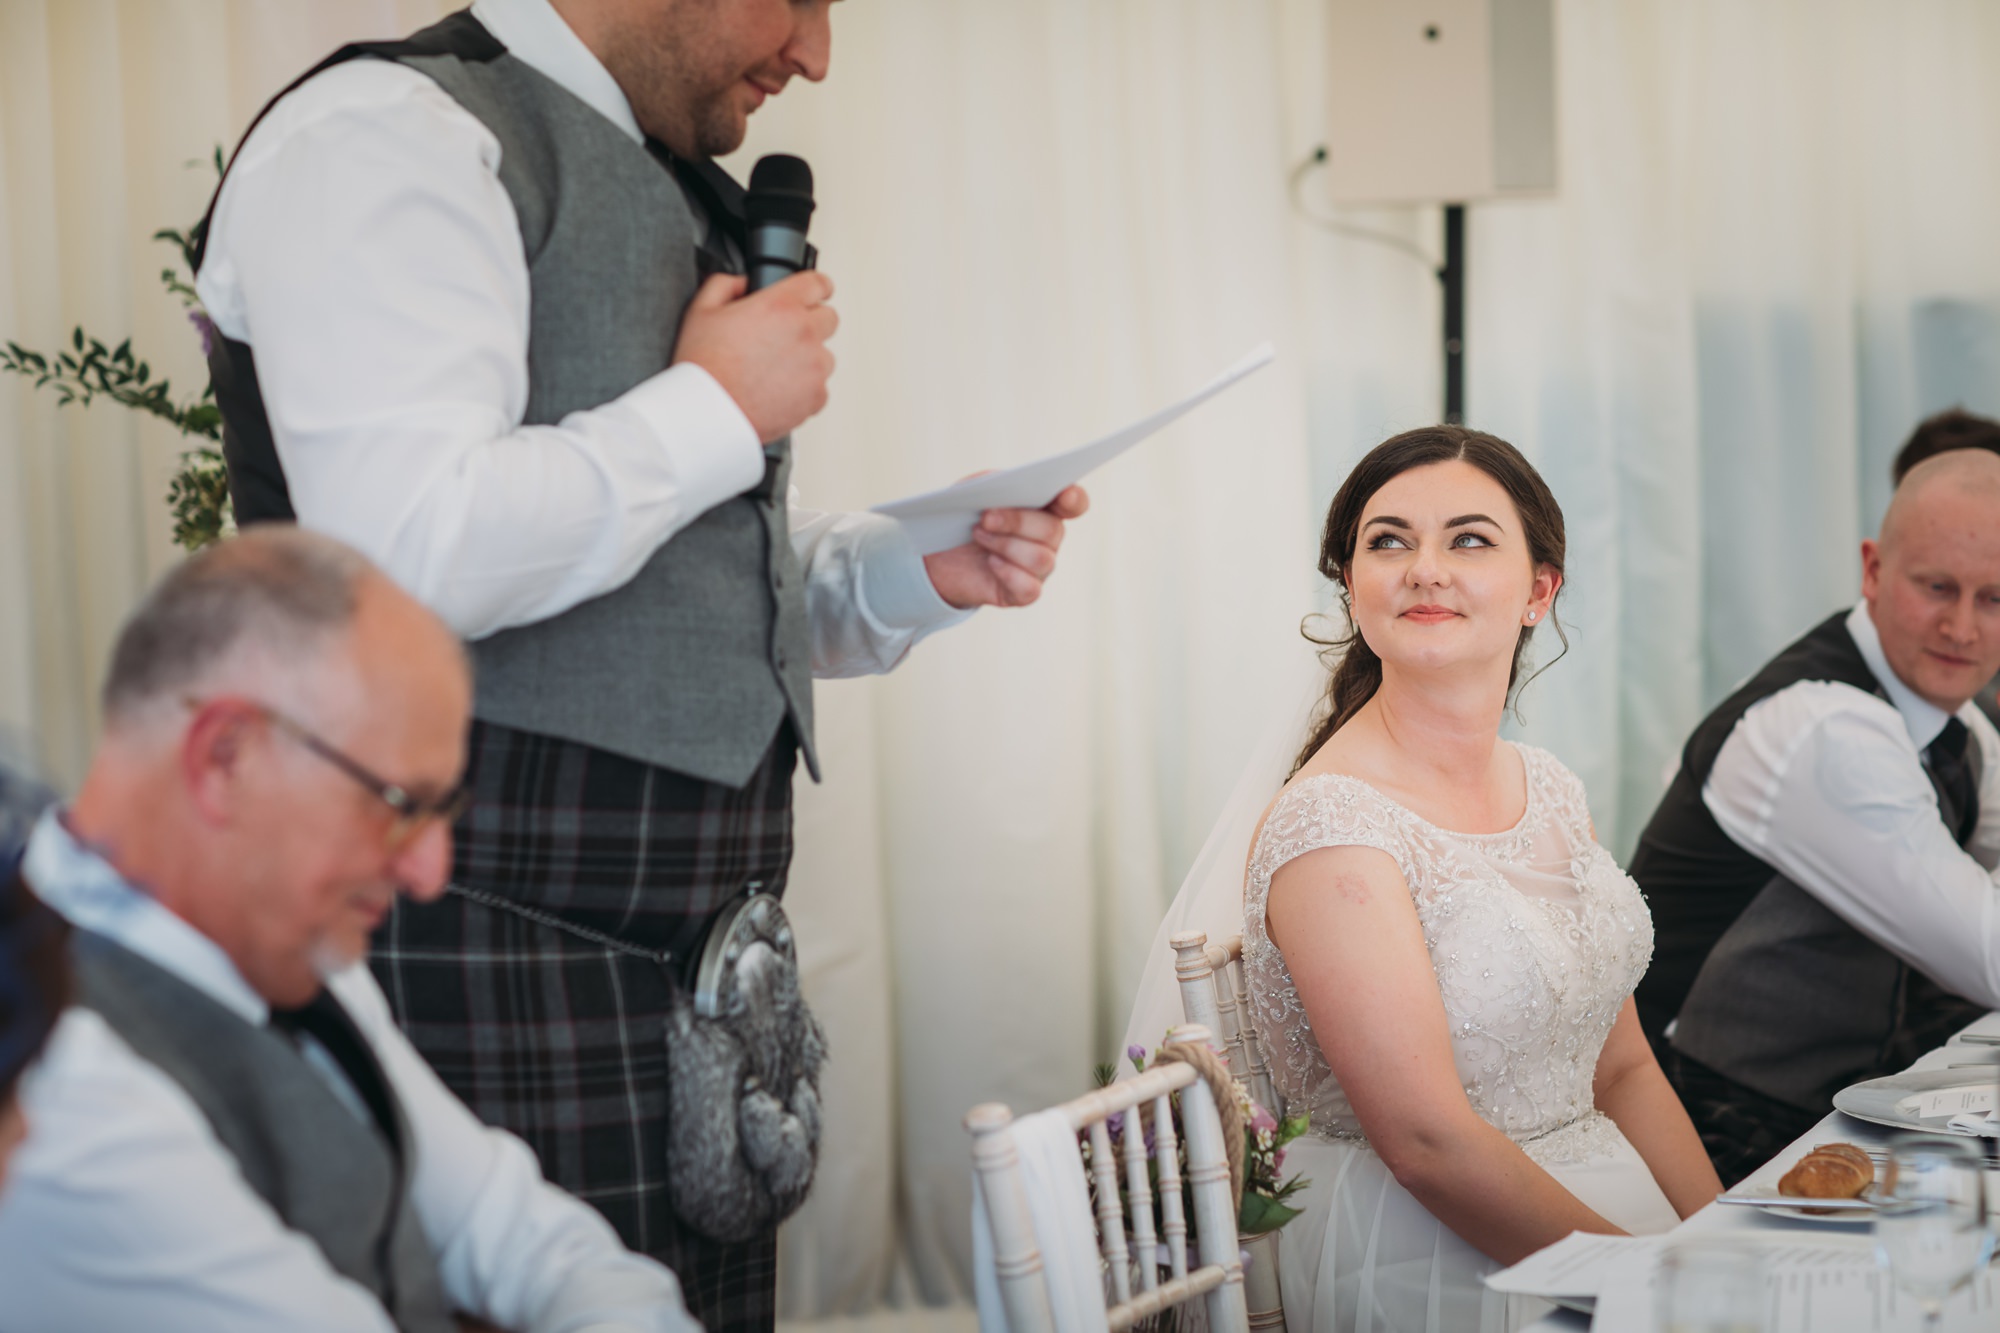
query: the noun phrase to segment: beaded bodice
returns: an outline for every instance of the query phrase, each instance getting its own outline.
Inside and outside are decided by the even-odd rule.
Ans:
[[[1653,947],[1652,922],[1638,887],[1593,838],[1582,783],[1549,753],[1520,744],[1529,796],[1518,825],[1496,834],[1472,835],[1439,829],[1358,779],[1329,773],[1295,781],[1275,802],[1253,848],[1245,889],[1244,962],[1252,1014],[1271,1054],[1274,1081],[1289,1115],[1306,1114],[1317,1134],[1345,1139],[1360,1135],[1359,1123],[1314,1034],[1283,957],[1268,935],[1265,906],[1272,875],[1306,851],[1338,846],[1376,847],[1396,860],[1412,895],[1446,1012],[1456,1069],[1474,1111],[1541,1159],[1590,1157],[1615,1130],[1593,1110],[1592,1083],[1598,1056],[1621,1007],[1646,969]]]

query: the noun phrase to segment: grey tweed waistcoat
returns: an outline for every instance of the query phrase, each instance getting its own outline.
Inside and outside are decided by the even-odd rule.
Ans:
[[[410,1202],[404,1152],[347,1106],[286,1036],[268,1027],[258,1027],[194,987],[101,935],[79,930],[71,941],[80,1004],[96,1012],[138,1056],[159,1068],[189,1095],[240,1168],[246,1182],[289,1227],[315,1242],[333,1269],[374,1293],[404,1333],[456,1333],[433,1252]],[[400,1145],[410,1143],[408,1126],[391,1092],[389,1099]],[[192,1219],[202,1201],[189,1200]]]
[[[774,448],[776,468],[769,496],[738,495],[709,510],[659,548],[629,583],[557,616],[475,641],[476,717],[578,742],[735,788],[746,782],[788,716],[817,775],[812,738],[810,651],[802,575],[790,541],[785,495],[790,465],[789,441]],[[639,144],[591,107],[511,54],[465,11],[403,41],[345,47],[306,76],[353,57],[392,59],[427,76],[494,134],[501,147],[499,177],[518,219],[530,281],[529,392],[523,425],[542,425],[608,403],[669,366],[684,310],[709,268],[739,271],[740,190],[714,166],[682,167],[709,185],[707,200],[691,200],[662,151]],[[250,347],[219,338],[211,361],[239,521],[291,517],[291,505],[265,416]]]
[[[1642,1024],[1657,1045],[1674,1021],[1673,1049],[1745,1087],[1803,1110],[1825,1113],[1834,1093],[1854,1082],[1899,1071],[1984,1011],[1892,954],[1725,833],[1701,795],[1718,757],[1743,715],[1758,703],[1802,681],[1821,681],[1887,697],[1845,625],[1849,613],[1842,610],[1790,645],[1713,711],[1688,739],[1678,771],[1631,857],[1630,872],[1647,896],[1657,932],[1654,959],[1635,996]],[[1883,885],[1884,894],[1904,892],[1904,886]]]

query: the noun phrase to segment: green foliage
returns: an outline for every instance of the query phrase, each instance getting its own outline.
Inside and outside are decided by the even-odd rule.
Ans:
[[[52,358],[8,340],[0,350],[0,368],[32,378],[36,387],[53,389],[60,405],[86,405],[101,397],[167,421],[183,434],[219,442],[221,419],[210,388],[178,402],[167,379],[153,379],[149,364],[134,357],[129,338],[113,349],[78,327],[73,331],[70,348]]]
[[[1241,1201],[1238,1223],[1239,1236],[1247,1238],[1280,1228],[1301,1214],[1301,1210],[1290,1207],[1274,1198],[1246,1189]]]
[[[1280,1181],[1284,1146],[1309,1132],[1309,1118],[1296,1115],[1280,1121],[1275,1132],[1257,1130],[1246,1125],[1246,1184],[1239,1211],[1238,1231],[1240,1236],[1251,1237],[1281,1227],[1299,1215],[1301,1210],[1289,1206],[1287,1201],[1310,1182],[1297,1174]]]
[[[216,449],[203,448],[183,452],[180,457],[181,469],[170,481],[167,498],[174,517],[173,538],[176,544],[189,551],[195,551],[221,539],[234,530],[229,501],[228,480],[223,457]]]
[[[36,388],[55,392],[59,406],[86,406],[101,398],[163,420],[198,444],[180,455],[181,468],[170,481],[167,500],[174,517],[174,541],[191,552],[233,532],[226,471],[220,449],[222,419],[210,386],[195,395],[176,395],[167,379],[154,379],[148,363],[134,355],[129,337],[113,348],[78,327],[73,330],[68,348],[50,355],[9,340],[0,346],[0,369],[31,379]],[[181,263],[160,270],[162,288],[179,299],[205,340],[215,335],[191,283],[198,225],[182,230],[167,228],[154,233],[152,240],[173,246]],[[225,163],[219,145],[211,159],[219,179]]]

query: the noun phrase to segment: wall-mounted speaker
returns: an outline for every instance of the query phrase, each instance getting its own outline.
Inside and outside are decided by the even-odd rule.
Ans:
[[[1331,198],[1342,205],[1456,202],[1554,191],[1557,171],[1556,49],[1552,0],[1326,0],[1330,47],[1326,178]]]

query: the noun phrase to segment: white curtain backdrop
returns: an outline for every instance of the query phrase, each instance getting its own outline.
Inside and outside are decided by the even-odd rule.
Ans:
[[[795,1317],[962,1296],[968,1247],[965,1109],[990,1098],[1027,1110],[1079,1092],[1116,1033],[1156,919],[1231,782],[1305,614],[1326,603],[1313,572],[1318,518],[1345,469],[1380,438],[1438,415],[1437,282],[1407,253],[1316,228],[1291,206],[1286,179],[1319,140],[1323,30],[1317,0],[868,0],[835,8],[833,77],[767,105],[735,167],[778,149],[806,155],[820,180],[814,231],[843,316],[832,406],[799,435],[799,481],[814,505],[862,506],[1080,441],[1190,388],[1258,339],[1278,342],[1280,363],[1103,472],[1044,603],[940,635],[889,679],[828,684],[819,694],[827,784],[802,788],[793,890],[809,991],[831,1034],[828,1143],[814,1197],[783,1235],[782,1302]],[[1628,853],[1684,733],[1735,679],[1856,592],[1855,545],[1885,504],[1887,461],[1916,418],[1954,403],[2000,414],[2000,11],[1981,0],[1559,0],[1563,189],[1554,199],[1474,205],[1470,216],[1469,419],[1518,443],[1547,474],[1570,519],[1569,656],[1527,693],[1523,731],[1582,773],[1606,844]],[[212,179],[180,165],[234,139],[263,98],[339,40],[407,31],[447,7],[417,0],[0,0],[0,336],[46,348],[79,322],[197,384],[194,340],[152,277],[168,256],[145,236],[198,214]],[[171,434],[106,408],[78,414],[0,378],[0,718],[59,786],[79,775],[94,725],[90,697],[120,615],[171,554],[161,496],[176,448]],[[1337,214],[1437,251],[1436,209]],[[1306,176],[1304,207],[1333,217]]]
[[[163,293],[156,276],[177,254],[149,237],[164,226],[185,229],[201,215],[216,180],[210,159],[217,144],[232,148],[255,111],[284,84],[343,41],[412,30],[454,7],[434,0],[0,0],[0,339],[51,352],[79,325],[113,345],[130,335],[139,354],[180,390],[198,390],[205,378],[198,344],[178,302]],[[14,376],[0,376],[0,755],[25,756],[54,784],[65,787],[80,777],[95,730],[95,691],[118,625],[138,594],[175,557],[164,492],[182,446],[170,426],[116,408],[64,409]]]

